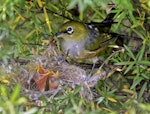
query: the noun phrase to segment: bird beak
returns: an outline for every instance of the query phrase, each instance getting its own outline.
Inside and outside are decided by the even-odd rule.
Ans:
[[[65,34],[63,32],[59,32],[54,35],[58,38],[63,38],[61,37]]]

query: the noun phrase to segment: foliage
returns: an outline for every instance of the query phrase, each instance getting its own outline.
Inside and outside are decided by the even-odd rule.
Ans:
[[[87,23],[92,21],[96,22],[100,22],[105,19],[108,4],[114,4],[117,9],[114,10],[117,23],[112,26],[112,32],[124,34],[126,40],[122,47],[126,51],[123,53],[117,53],[111,58],[108,61],[122,68],[118,69],[122,72],[117,74],[116,74],[108,79],[100,81],[93,89],[98,92],[97,97],[92,101],[88,103],[80,96],[79,98],[79,91],[82,87],[77,87],[73,91],[69,86],[63,94],[51,99],[46,96],[42,96],[40,100],[42,102],[42,106],[38,109],[35,105],[28,106],[28,99],[19,94],[21,90],[19,85],[8,86],[0,83],[0,113],[6,114],[7,113],[13,114],[17,113],[23,113],[27,114],[36,113],[54,113],[69,113],[67,114],[76,113],[86,113],[91,114],[100,113],[104,114],[108,113],[113,114],[123,113],[130,114],[142,113],[147,114],[150,112],[150,105],[148,104],[150,101],[149,96],[150,92],[149,88],[150,78],[150,30],[150,0],[142,0],[140,1],[132,0],[133,1],[127,0],[57,0],[2,0],[0,3],[0,20],[1,24],[0,29],[0,61],[2,64],[2,61],[8,64],[10,59],[15,58],[13,59],[20,58],[31,59],[31,55],[36,54],[41,54],[46,47],[49,43],[49,40],[53,38],[58,29],[62,23],[68,20],[76,20]],[[134,38],[138,37],[139,42],[133,42],[133,36]],[[29,108],[26,112],[25,108]],[[131,47],[134,46],[135,50]]]
[[[0,88],[0,93],[1,91],[0,98],[0,103],[1,101],[0,108],[0,112],[3,114],[5,114],[10,113],[8,114],[24,113],[24,106],[26,102],[27,104],[27,99],[23,97],[20,96],[20,87],[21,86],[17,85],[13,88],[13,93],[8,87],[2,86]],[[34,108],[33,107],[32,112],[36,112],[37,110],[38,109]],[[31,110],[27,111],[29,112],[25,112],[25,113],[29,113]]]

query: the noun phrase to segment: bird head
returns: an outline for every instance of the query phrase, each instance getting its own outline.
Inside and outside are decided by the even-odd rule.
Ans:
[[[84,41],[88,35],[88,31],[85,25],[85,24],[78,22],[74,21],[70,21],[68,22],[67,22],[60,27],[59,32],[55,35],[59,38],[60,38],[65,41],[70,40],[77,42]]]

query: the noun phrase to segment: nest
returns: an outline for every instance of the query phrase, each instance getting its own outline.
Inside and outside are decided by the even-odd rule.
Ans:
[[[95,87],[94,86],[97,82],[105,77],[107,73],[103,70],[98,70],[90,79],[86,80],[88,75],[86,71],[86,69],[84,69],[79,66],[74,65],[70,64],[64,60],[62,56],[59,51],[56,51],[55,47],[51,46],[50,46],[41,54],[43,55],[36,55],[34,56],[34,60],[30,60],[27,64],[23,65],[17,64],[13,64],[12,69],[13,74],[15,74],[13,81],[14,83],[18,83],[21,85],[22,89],[22,94],[28,96],[30,100],[38,100],[41,95],[46,95],[52,98],[57,94],[63,90],[64,88],[69,86],[70,87],[73,89],[77,86],[82,86],[82,88],[80,92],[84,98],[88,100],[92,100],[94,96],[93,95],[93,91],[92,93],[91,87]],[[53,82],[57,82],[58,86],[57,87],[53,89],[49,89],[43,88],[42,91],[39,91],[39,86],[37,82],[36,84],[36,80],[45,80],[44,81],[45,84],[47,79],[53,83]],[[43,69],[48,72],[50,71],[57,74],[57,78],[54,77],[50,78],[41,79],[42,76],[39,77],[41,78],[36,78],[38,74],[39,75],[37,70],[39,64],[42,70]],[[42,85],[42,87],[46,86],[46,84],[44,85]],[[40,83],[41,85],[42,81]]]

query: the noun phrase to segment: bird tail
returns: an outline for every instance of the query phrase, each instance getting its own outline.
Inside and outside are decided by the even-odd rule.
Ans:
[[[114,15],[115,17],[116,13],[111,13],[109,14],[108,14],[106,18],[101,22],[100,23],[96,22],[91,22],[91,24],[95,25],[101,33],[108,33],[112,25],[113,24],[118,22],[114,22]],[[110,9],[113,10],[115,10],[115,8]]]
[[[104,21],[101,22],[102,25],[108,26],[112,27],[110,25],[114,24],[112,23],[117,23],[115,22],[114,21],[114,16],[117,14],[115,13],[112,13],[108,14],[106,18],[105,17]],[[111,11],[116,9],[114,8],[112,8]]]

